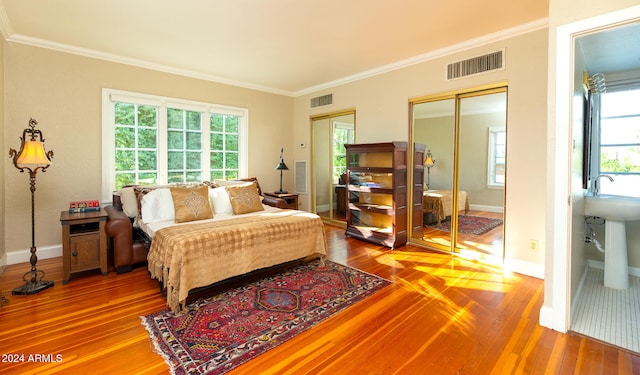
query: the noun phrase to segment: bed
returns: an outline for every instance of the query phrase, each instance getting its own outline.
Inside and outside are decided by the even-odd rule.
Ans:
[[[428,190],[423,192],[423,209],[425,213],[430,212],[433,214],[439,226],[442,221],[451,216],[453,208],[453,192],[450,190]],[[469,209],[469,205],[467,193],[464,191],[458,191],[458,210],[460,211],[464,210],[466,214]]]
[[[151,277],[159,281],[166,294],[168,308],[176,312],[184,308],[190,292],[236,276],[298,260],[317,258],[323,258],[328,254],[323,223],[319,216],[302,211],[272,207],[261,203],[262,198],[256,185],[243,183],[234,186],[197,188],[208,196],[208,203],[193,205],[194,198],[177,198],[174,191],[179,189],[160,188],[153,190],[140,199],[140,216],[135,224],[152,239],[146,263]],[[198,217],[185,220],[176,202],[186,201],[198,209]],[[212,213],[206,212],[209,205]],[[195,195],[186,188],[188,194]]]

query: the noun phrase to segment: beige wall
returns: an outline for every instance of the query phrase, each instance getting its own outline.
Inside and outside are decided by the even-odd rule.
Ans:
[[[467,115],[461,118],[460,160],[459,181],[459,189],[467,192],[470,205],[485,206],[500,210],[504,205],[504,188],[488,187],[487,179],[489,143],[488,138],[490,127],[506,127],[505,121],[506,117],[504,113],[492,113],[490,114]]]
[[[279,185],[279,174],[273,169],[278,162],[280,146],[290,148],[293,142],[291,132],[292,122],[293,98],[200,80],[33,47],[16,43],[5,44],[4,58],[5,80],[5,140],[3,149],[19,146],[18,138],[31,117],[37,119],[46,139],[46,147],[55,153],[52,166],[44,173],[37,174],[36,209],[36,245],[39,250],[48,247],[58,247],[61,242],[60,212],[66,209],[70,200],[99,199],[101,186],[101,89],[108,88],[249,108],[249,175],[258,177],[264,191],[275,191]],[[28,249],[30,245],[30,198],[27,175],[18,173],[4,157],[4,193],[5,247],[8,252]],[[292,189],[293,173],[284,173],[284,187]],[[292,153],[286,152],[286,162],[293,162]]]
[[[356,142],[360,143],[408,140],[409,129],[408,106],[409,98],[461,89],[507,80],[509,89],[508,112],[508,177],[506,197],[506,254],[508,266],[529,267],[529,272],[540,275],[544,262],[544,245],[536,252],[528,251],[528,244],[531,239],[538,240],[540,245],[545,243],[545,191],[546,173],[540,162],[544,157],[546,148],[547,90],[547,29],[528,33],[488,45],[439,58],[409,67],[296,98],[294,105],[294,141],[309,139],[309,116],[349,108],[356,108],[357,123]],[[506,48],[506,69],[453,81],[444,81],[445,64],[454,61],[493,51],[499,48]],[[310,110],[309,98],[333,92],[334,101],[332,107]],[[296,159],[310,160],[309,150],[296,148]]]
[[[426,145],[428,150],[430,150],[435,161],[434,166],[430,169],[428,175],[425,169],[424,182],[427,183],[427,177],[429,181],[428,188],[434,190],[451,190],[453,185],[453,165],[454,143],[454,116],[438,117],[419,119],[414,120],[414,141]]]

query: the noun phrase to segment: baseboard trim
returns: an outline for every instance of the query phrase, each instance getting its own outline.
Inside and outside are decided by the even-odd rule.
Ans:
[[[582,292],[583,287],[586,281],[587,274],[589,266],[588,261],[585,266],[581,276],[580,281],[575,294],[572,298],[571,309],[570,311],[572,312],[576,311],[576,305]],[[573,321],[573,316],[571,316],[571,321]]]
[[[6,253],[6,264],[9,265],[23,263],[29,263],[31,255],[29,248],[24,250],[21,250],[9,252]],[[38,259],[46,259],[58,257],[62,257],[62,244],[58,245],[48,246],[42,247],[38,247],[36,254]]]
[[[604,270],[604,263],[605,262],[596,260],[588,259],[586,264],[590,267],[598,269]],[[633,276],[640,277],[640,268],[634,267],[628,267],[629,275]]]
[[[540,310],[539,320],[539,324],[544,327],[554,330],[553,321],[553,309],[549,307],[545,306],[542,306]]]
[[[496,206],[480,205],[474,204],[470,204],[469,209],[471,210],[482,211],[498,213],[504,213],[504,207]]]
[[[537,264],[516,259],[508,257],[504,259],[504,266],[503,266],[505,270],[533,277],[540,279],[544,279],[544,266]]]

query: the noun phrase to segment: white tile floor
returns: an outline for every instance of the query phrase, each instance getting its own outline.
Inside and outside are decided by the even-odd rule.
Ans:
[[[630,277],[630,288],[626,290],[618,290],[604,287],[603,283],[604,277],[604,271],[600,269],[589,267],[584,285],[579,293],[575,309],[572,313],[571,330],[602,341],[636,352],[640,352],[640,277]]]

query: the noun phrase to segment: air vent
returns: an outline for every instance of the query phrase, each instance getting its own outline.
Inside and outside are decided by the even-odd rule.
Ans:
[[[320,97],[311,98],[310,104],[311,108],[313,108],[330,105],[332,104],[332,94],[326,94],[328,95],[318,96]]]
[[[295,193],[307,194],[306,174],[307,176],[307,161],[295,161],[295,169],[294,174],[295,182]]]
[[[477,74],[495,70],[499,70],[504,68],[504,50],[500,50],[495,52],[448,64],[447,67],[447,80],[451,80]]]

